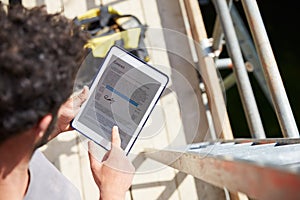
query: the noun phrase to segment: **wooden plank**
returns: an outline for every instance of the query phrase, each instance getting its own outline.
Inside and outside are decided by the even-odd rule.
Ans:
[[[203,104],[199,87],[199,80],[196,67],[195,68],[194,62],[189,44],[189,39],[186,32],[180,5],[178,0],[167,0],[163,1],[157,1],[159,16],[161,20],[163,37],[165,41],[165,47],[168,54],[168,59],[172,70],[171,71],[170,79],[172,80],[172,90],[176,93],[181,113],[181,117],[185,134],[185,142],[190,143],[200,141],[208,134],[208,124],[205,112],[205,108]],[[156,48],[161,48],[161,46],[157,46]]]
[[[197,199],[197,197],[194,182],[191,177],[182,179],[182,176],[177,175],[173,169],[160,164],[160,166],[152,160],[147,159],[142,163],[142,167],[149,166],[153,168],[158,167],[156,168],[160,169],[147,174],[138,174],[134,181],[132,193],[134,199],[146,198],[145,196],[150,199],[182,199],[183,194],[190,193],[189,198],[193,199]],[[146,45],[149,49],[150,59],[150,64],[163,71],[171,77],[172,73],[171,66],[168,54],[168,50],[165,44],[165,36],[161,26],[161,19],[158,10],[157,1],[142,0],[141,3],[141,9],[143,16],[140,16],[148,26],[148,29],[146,33]],[[163,116],[162,120],[166,130],[159,133],[160,136],[155,140],[153,140],[153,145],[157,146],[160,149],[165,147],[171,144],[174,145],[179,142],[186,145],[185,132],[183,131],[182,114],[179,109],[177,93],[172,88],[174,83],[171,78],[169,85],[168,86],[171,92],[166,94],[162,97],[158,106],[162,106]],[[141,12],[135,9],[135,15]],[[144,143],[143,148],[151,144]],[[158,185],[151,185],[152,180]],[[157,120],[153,122],[157,124]],[[186,90],[182,90],[183,93]],[[161,169],[157,168],[162,167]]]
[[[221,87],[219,87],[219,80],[215,69],[215,65],[212,57],[207,55],[206,56],[200,45],[207,41],[207,36],[205,27],[200,9],[199,4],[197,0],[184,0],[185,5],[190,25],[193,38],[196,43],[195,44],[196,50],[198,57],[201,71],[207,91],[213,119],[214,123],[215,130],[218,137],[228,139],[232,139],[233,137],[224,99],[222,92]]]
[[[170,74],[172,85],[172,91],[176,94],[178,103],[180,108],[182,124],[183,126],[184,136],[181,140],[181,146],[184,140],[186,144],[194,142],[201,141],[209,134],[207,121],[199,87],[199,81],[195,67],[187,35],[179,1],[163,0],[165,1],[156,1],[160,21],[156,21],[156,25],[160,25],[162,28],[160,32],[157,30],[150,30],[151,32],[147,35],[148,39],[152,32],[156,37],[151,40],[151,47],[162,51],[162,49],[166,51],[171,69]],[[179,174],[175,176],[178,183],[179,192],[181,188],[184,189],[180,193],[181,199],[187,198],[187,194],[189,194],[189,199],[196,199],[209,197],[205,199],[222,199],[224,195],[220,189],[198,180],[196,180],[189,176],[185,176],[186,183],[182,181],[183,177]],[[172,126],[176,126],[176,122],[173,121],[169,127],[171,127],[169,134],[178,135],[178,131],[172,130]],[[166,118],[168,119],[172,112],[168,112]],[[197,188],[190,191],[186,188]],[[164,97],[161,102],[164,102],[167,97]],[[163,40],[165,46],[162,46],[162,38]],[[147,6],[148,9],[151,6]],[[151,14],[151,19],[153,19]]]
[[[140,153],[147,147],[163,148],[173,141],[173,134],[169,131],[176,129],[181,123],[180,114],[178,111],[178,106],[177,101],[174,100],[174,95],[170,94],[163,97],[158,103],[150,116],[135,145],[129,158],[133,161],[136,171],[131,190],[131,195],[133,199],[180,199],[175,177],[175,171],[173,168],[167,167],[150,159],[144,159],[140,157]],[[158,15],[155,14],[155,9],[157,12],[156,1],[152,0],[143,1],[139,0],[121,1],[106,0],[102,2],[106,5],[110,5],[122,14],[132,14],[138,18],[143,24],[146,23],[151,28],[153,22],[159,22],[160,20]],[[149,48],[150,59],[150,64],[154,64],[156,60],[160,65],[169,66],[168,57],[164,52],[158,53]],[[146,39],[149,42],[154,42],[149,38],[154,38],[147,34]],[[159,37],[154,40],[163,40],[160,42],[164,43],[163,37]],[[151,16],[151,22],[144,18]],[[168,68],[161,69],[168,74]],[[176,120],[176,126],[173,124]],[[149,47],[149,43],[145,45]],[[169,113],[170,109],[173,113]],[[167,113],[169,117],[165,117]]]
[[[64,15],[69,18],[72,19],[76,16],[80,15],[86,12],[87,10],[87,5],[86,1],[78,0],[56,0],[58,1],[62,1],[63,3],[63,5]]]

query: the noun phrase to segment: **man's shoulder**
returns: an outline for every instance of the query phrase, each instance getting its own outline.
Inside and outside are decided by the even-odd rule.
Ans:
[[[46,199],[53,200],[53,199],[60,200],[67,200],[71,199],[73,200],[77,200],[81,199],[80,194],[78,190],[55,166],[45,157],[43,153],[38,150],[36,150],[30,162],[29,168],[30,174],[30,183],[24,200]]]

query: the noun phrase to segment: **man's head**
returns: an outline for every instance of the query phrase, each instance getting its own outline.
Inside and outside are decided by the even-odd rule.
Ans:
[[[86,37],[80,29],[72,24],[71,21],[59,14],[47,14],[46,10],[42,7],[36,8],[29,10],[18,6],[10,9],[5,13],[4,6],[0,4],[0,25],[1,29],[0,34],[0,143],[13,136],[23,132],[35,126],[47,114],[55,114],[62,103],[69,97],[72,92],[73,84],[74,79],[84,52],[83,47],[86,41]]]

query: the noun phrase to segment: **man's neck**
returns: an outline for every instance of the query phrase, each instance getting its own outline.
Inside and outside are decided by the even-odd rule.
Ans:
[[[27,170],[21,169],[14,169],[12,172],[3,179],[3,175],[1,178],[0,183],[0,200],[4,200],[8,199],[15,200],[22,200],[24,197],[26,193],[29,183],[29,177],[28,168]]]
[[[29,163],[32,153],[32,145],[27,142],[29,134],[24,133],[24,134],[19,135],[9,139],[0,144],[0,200],[9,199],[13,200],[17,199],[19,200],[23,199],[28,187],[29,183]]]

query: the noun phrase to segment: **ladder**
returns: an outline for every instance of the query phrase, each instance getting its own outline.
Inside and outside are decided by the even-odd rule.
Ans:
[[[208,39],[198,0],[183,0],[186,11],[191,34],[195,43],[193,47],[197,55],[199,70],[202,76],[201,80],[204,87],[200,87],[202,93],[207,93],[209,110],[207,118],[211,120],[210,132],[212,140],[169,149],[160,150],[154,149],[145,149],[145,156],[191,175],[207,183],[233,193],[229,198],[236,199],[241,199],[240,195],[235,194],[244,194],[248,197],[256,199],[300,199],[300,151],[300,143],[298,130],[278,69],[258,7],[256,0],[241,0],[251,33],[248,33],[238,13],[232,0],[214,0],[213,2],[217,15],[212,38]],[[234,139],[229,121],[221,87],[216,69],[232,65],[233,73],[225,79],[225,87],[229,87],[236,81],[242,102],[248,125],[252,138],[242,139]],[[282,138],[271,138],[267,139],[248,76],[247,63],[251,66],[254,74],[266,96],[273,107],[282,131]],[[229,55],[229,59],[219,59],[220,52],[225,43]],[[246,63],[243,58],[247,59]]]

